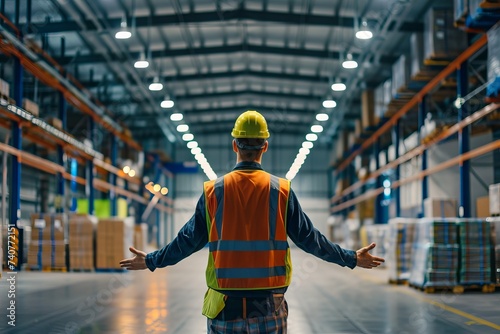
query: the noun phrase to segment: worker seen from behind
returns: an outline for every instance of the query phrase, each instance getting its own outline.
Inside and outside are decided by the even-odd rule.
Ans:
[[[202,313],[207,317],[207,333],[286,333],[288,308],[284,295],[291,282],[292,266],[288,237],[301,249],[323,260],[353,269],[357,266],[369,269],[379,266],[385,260],[368,252],[376,246],[372,244],[356,251],[344,249],[330,241],[314,227],[307,215],[303,212],[288,180],[270,174],[264,171],[261,164],[263,154],[268,150],[268,140],[270,136],[265,118],[256,111],[246,111],[237,118],[232,133],[232,146],[236,156],[236,165],[231,172],[215,180],[205,182],[203,192],[197,204],[194,215],[184,226],[173,241],[161,249],[148,254],[130,247],[135,256],[121,261],[121,267],[131,270],[155,269],[173,265],[204,247],[208,242],[209,252],[206,273],[207,292],[205,296]]]

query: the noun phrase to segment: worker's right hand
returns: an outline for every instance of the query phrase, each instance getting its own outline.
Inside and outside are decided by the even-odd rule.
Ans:
[[[371,243],[371,244],[356,251],[357,261],[357,266],[360,267],[367,269],[370,269],[378,266],[385,261],[383,258],[371,255],[369,251],[373,249],[376,245],[375,243]]]
[[[121,261],[120,262],[120,266],[128,270],[142,270],[147,269],[147,266],[145,261],[146,253],[142,251],[138,250],[133,247],[129,247],[129,250],[136,255],[132,258],[125,259]]]

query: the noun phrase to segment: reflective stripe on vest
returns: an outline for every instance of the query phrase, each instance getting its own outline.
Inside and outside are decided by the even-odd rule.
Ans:
[[[222,177],[205,183],[204,188],[206,204],[207,226],[209,237],[209,259],[207,269],[207,285],[212,288],[220,290],[229,289],[265,289],[289,286],[291,277],[291,263],[286,231],[286,214],[290,188],[289,181],[272,175],[263,171],[234,171]]]

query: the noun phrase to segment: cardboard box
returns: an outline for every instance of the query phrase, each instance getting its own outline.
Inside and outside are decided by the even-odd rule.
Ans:
[[[368,127],[375,126],[375,96],[373,90],[366,90],[362,92],[361,100],[362,98],[362,111],[361,126],[363,130]]]
[[[426,198],[424,201],[424,217],[457,217],[457,199],[452,199]]]
[[[490,210],[489,197],[487,196],[483,197],[480,197],[476,199],[476,217],[480,218],[489,217],[490,213],[489,208]]]
[[[119,261],[132,255],[128,249],[129,246],[133,245],[134,239],[134,219],[130,217],[128,218],[120,218],[100,219],[97,226],[96,249],[96,268],[105,269],[120,269]]]
[[[489,186],[489,210],[491,215],[499,215],[500,213],[500,184],[493,184]]]
[[[0,79],[0,95],[4,97],[9,97],[10,91],[10,87],[9,83],[8,83],[4,80]]]
[[[38,104],[26,98],[23,98],[22,105],[23,109],[24,109],[32,114],[37,117],[39,116],[39,108]]]
[[[60,130],[63,130],[63,126],[62,122],[59,118],[55,117],[51,117],[47,119],[47,123],[56,128]]]
[[[28,250],[28,266],[35,267],[41,269],[46,267],[59,268],[66,267],[65,225],[65,216],[61,214],[31,214],[31,225],[32,229],[31,240]]]

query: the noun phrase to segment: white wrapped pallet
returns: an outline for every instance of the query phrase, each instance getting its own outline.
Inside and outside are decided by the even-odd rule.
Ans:
[[[489,210],[491,215],[500,215],[500,183],[498,184],[493,184],[489,186],[489,204],[490,210]]]
[[[498,23],[490,29],[487,34],[488,36],[488,48],[487,71],[488,80],[487,95],[494,97],[500,95],[500,23]]]
[[[408,280],[410,276],[411,264],[411,255],[417,220],[415,219],[399,218],[394,218],[389,220],[388,227],[386,259],[389,281],[394,281],[396,282]]]

